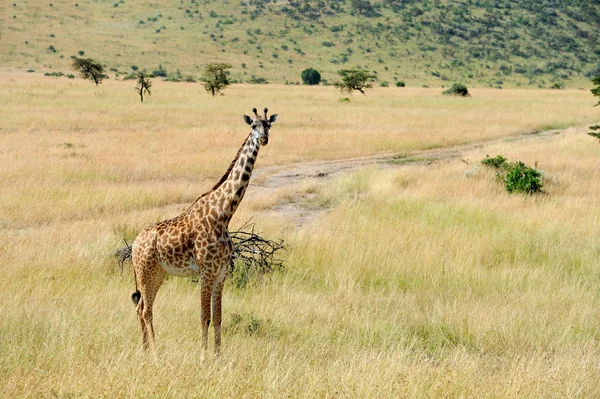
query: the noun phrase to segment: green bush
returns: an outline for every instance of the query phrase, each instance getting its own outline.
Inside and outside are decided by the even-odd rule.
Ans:
[[[481,162],[483,165],[497,169],[505,169],[508,165],[507,161],[502,155],[498,155],[498,156],[493,158],[488,155],[486,155],[486,156]]]
[[[506,190],[510,193],[519,192],[529,194],[540,193],[542,188],[541,173],[536,169],[530,167],[519,161],[510,164],[506,175],[503,180],[505,185]]]
[[[542,173],[537,169],[529,167],[520,161],[514,162],[508,162],[506,158],[500,155],[493,158],[488,155],[481,161],[483,165],[497,170],[496,175],[503,183],[506,189],[510,193],[520,193],[533,194],[542,192]]]
[[[458,83],[454,83],[450,88],[442,93],[444,95],[448,95],[461,96],[465,97],[470,96],[470,95],[467,88],[464,84]]]
[[[160,67],[156,70],[152,72],[152,76],[153,75],[156,77],[165,77],[166,79],[167,75],[168,77],[166,69],[161,65],[158,66]]]
[[[251,84],[268,84],[268,82],[265,78],[252,75],[251,77],[247,82]]]
[[[396,82],[396,87],[404,87],[406,86],[405,82],[401,81]]]

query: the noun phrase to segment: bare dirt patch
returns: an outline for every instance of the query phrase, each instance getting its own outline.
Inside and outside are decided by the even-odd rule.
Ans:
[[[500,143],[516,142],[531,138],[547,138],[563,133],[563,130],[548,130],[542,132],[526,133],[521,135],[448,147],[409,152],[404,154],[390,154],[359,157],[334,160],[297,163],[286,165],[271,166],[259,169],[254,172],[254,184],[250,185],[247,195],[251,198],[255,199],[269,196],[280,190],[308,181],[323,184],[337,176],[370,165],[376,165],[383,168],[399,168],[417,164],[433,165],[439,163],[462,159],[465,153],[475,150],[490,147]],[[293,218],[298,226],[308,223],[316,216],[326,210],[326,206],[319,206],[313,201],[316,194],[312,193],[302,193],[293,198],[287,197],[285,202],[280,202],[266,211],[270,214]]]

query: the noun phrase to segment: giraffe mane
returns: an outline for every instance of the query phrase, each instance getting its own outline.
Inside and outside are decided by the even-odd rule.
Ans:
[[[218,188],[226,181],[230,174],[235,164],[239,158],[242,150],[244,147],[243,143],[242,145],[239,149],[236,155],[232,161],[224,175],[223,175],[219,181],[212,189],[212,190],[216,190]],[[243,142],[246,143],[247,139]]]
[[[239,149],[238,152],[225,173],[221,178],[217,184],[215,184],[211,190],[206,192],[196,199],[191,205],[189,209],[193,208],[198,202],[200,200],[211,192],[215,190],[221,186],[227,179],[240,155],[244,146],[243,144]],[[248,139],[246,139],[245,143]]]

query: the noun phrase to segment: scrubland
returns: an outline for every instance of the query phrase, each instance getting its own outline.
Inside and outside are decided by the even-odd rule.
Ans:
[[[131,83],[108,81],[97,88],[87,82],[5,74],[0,77],[0,351],[0,385],[3,397],[578,397],[600,397],[600,242],[600,147],[583,126],[599,119],[590,92],[472,89],[471,99],[441,97],[439,89],[379,89],[342,104],[334,88],[238,85],[227,89],[225,97],[209,98],[198,85],[155,82],[153,94],[144,105],[138,102]],[[267,147],[262,149],[256,169],[298,162],[379,154],[407,154],[412,151],[479,142],[458,157],[431,163],[369,166],[325,181],[300,179],[288,192],[312,192],[306,205],[325,210],[299,227],[287,215],[270,213],[268,200],[251,196],[261,188],[255,181],[231,224],[234,229],[251,218],[263,235],[286,240],[286,271],[254,282],[242,289],[227,285],[224,296],[224,352],[219,359],[200,350],[199,286],[187,279],[169,278],[161,289],[154,309],[159,359],[142,353],[139,324],[129,296],[134,289],[131,267],[120,270],[111,253],[147,224],[178,214],[219,179],[248,133],[240,115],[265,106],[279,115]],[[546,177],[545,194],[533,197],[507,194],[491,172],[476,164],[488,153],[539,165]],[[555,128],[557,134],[513,137]],[[292,202],[293,196],[274,193],[273,206],[283,197]]]

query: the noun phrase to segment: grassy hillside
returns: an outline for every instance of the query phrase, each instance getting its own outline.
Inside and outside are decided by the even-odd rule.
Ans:
[[[282,398],[443,397],[600,397],[600,276],[597,233],[600,227],[600,146],[579,127],[510,141],[510,135],[584,124],[598,119],[593,97],[581,90],[517,90],[475,89],[470,99],[440,97],[440,88],[388,88],[344,104],[330,87],[309,87],[234,85],[225,96],[202,102],[197,85],[157,81],[151,101],[140,104],[129,82],[110,80],[94,90],[84,81],[0,73],[0,313],[0,396],[8,398],[136,397]],[[251,105],[268,107],[280,116],[259,156],[256,172],[293,161],[408,151],[492,139],[505,139],[492,145],[480,145],[452,160],[416,165],[370,167],[323,184],[316,177],[265,197],[253,196],[261,182],[254,178],[231,226],[235,228],[252,217],[262,235],[285,239],[286,271],[241,289],[228,282],[224,295],[224,351],[219,361],[200,352],[199,286],[188,279],[169,278],[157,297],[154,320],[160,355],[158,361],[141,353],[140,327],[130,297],[135,285],[129,264],[122,273],[111,253],[122,244],[123,236],[183,210],[222,175],[249,130],[240,117]],[[487,154],[498,154],[542,168],[547,175],[546,195],[532,197],[507,194],[492,172],[473,166]],[[303,206],[325,210],[313,222],[297,227],[294,215],[273,215],[273,207],[304,198]]]
[[[549,86],[585,87],[590,76],[600,74],[600,41],[596,27],[600,24],[600,6],[587,0],[539,1],[497,1],[469,0],[447,1],[353,0],[285,1],[251,0],[144,2],[121,0],[104,1],[96,0],[10,0],[0,4],[0,44],[0,62],[3,68],[68,73],[70,56],[80,54],[103,61],[112,76],[129,73],[134,66],[151,71],[158,69],[160,64],[170,74],[199,76],[205,63],[219,61],[233,64],[232,78],[241,82],[266,80],[274,83],[299,82],[302,69],[316,67],[326,81],[335,81],[337,69],[357,66],[377,72],[380,81],[391,85],[400,80],[414,86],[429,85],[438,87],[458,80],[472,86]]]

